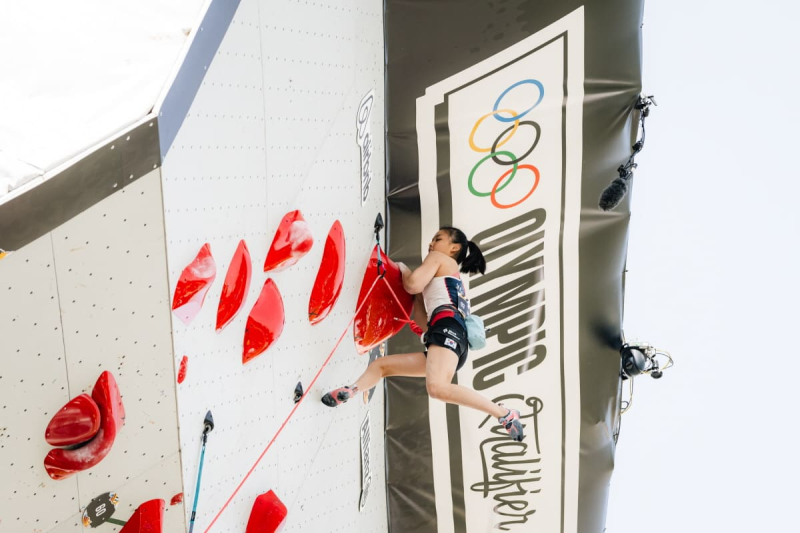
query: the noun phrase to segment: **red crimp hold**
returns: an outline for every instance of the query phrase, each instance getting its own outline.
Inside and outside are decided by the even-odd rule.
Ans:
[[[105,371],[99,377],[94,387],[91,395],[100,412],[100,428],[91,440],[82,447],[75,449],[55,449],[50,451],[43,462],[48,475],[53,479],[58,480],[67,478],[77,472],[84,471],[96,465],[106,457],[111,450],[117,434],[122,428],[125,415],[120,394],[115,379],[109,371]]]
[[[269,492],[258,496],[254,504],[247,524],[246,533],[275,533],[284,521],[287,515],[287,508],[271,489]]]
[[[368,300],[363,305],[355,318],[354,325],[354,336],[357,352],[361,354],[367,353],[370,349],[397,333],[403,328],[413,309],[413,296],[405,291],[402,281],[402,275],[398,266],[381,251],[381,259],[386,271],[384,279],[394,292],[394,296],[383,280],[379,280]],[[377,268],[378,262],[378,249],[376,245],[367,267],[359,294],[357,306],[361,306],[370,288],[378,276]]]
[[[278,270],[286,268],[296,263],[312,249],[313,239],[309,228],[300,211],[296,210],[286,214],[281,221],[268,253],[264,266],[264,271]]]
[[[176,494],[171,498],[170,505],[173,506],[179,504],[183,502],[183,492]]]
[[[311,292],[308,314],[310,323],[314,325],[320,323],[330,312],[341,294],[345,269],[345,239],[343,227],[337,219],[330,229],[326,242],[320,267]]]
[[[185,380],[187,371],[188,360],[188,356],[184,355],[181,360],[177,378],[177,383],[180,384]]]
[[[236,315],[240,310],[246,298],[250,285],[252,270],[251,257],[245,241],[241,240],[234,254],[226,275],[217,311],[216,331],[221,331]]]
[[[45,432],[45,439],[51,446],[71,446],[86,442],[96,435],[100,427],[101,418],[99,408],[93,399],[88,394],[81,394],[71,400],[56,413],[48,425]]]
[[[174,294],[172,308],[174,313],[183,323],[188,325],[200,311],[206,295],[216,276],[216,266],[211,252],[210,245],[206,242],[192,262],[184,269],[176,286]]]
[[[119,533],[163,533],[163,527],[165,504],[164,499],[155,499],[143,503],[138,507]]]
[[[267,279],[257,301],[253,307],[247,320],[244,337],[242,362],[246,363],[262,353],[279,338],[284,328],[285,320],[283,300],[276,284],[272,279]]]

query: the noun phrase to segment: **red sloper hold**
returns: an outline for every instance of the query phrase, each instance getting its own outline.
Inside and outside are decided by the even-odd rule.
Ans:
[[[243,346],[243,364],[247,362],[264,352],[272,343],[278,339],[284,329],[285,319],[283,301],[277,286],[272,279],[267,279],[257,301],[251,311],[246,324]]]
[[[172,498],[169,505],[173,506],[179,504],[183,502],[183,493],[176,493]]]
[[[172,307],[173,311],[184,324],[189,324],[199,312],[203,304],[206,294],[210,288],[216,276],[216,267],[208,242],[200,250],[195,258],[183,271],[177,284],[174,295]]]
[[[143,503],[138,507],[119,533],[163,533],[163,523],[165,504],[164,499],[155,499]]]
[[[402,306],[402,309],[383,281],[378,281],[369,298],[355,317],[354,326],[354,335],[356,347],[359,354],[363,354],[401,330],[405,324],[413,309],[413,296],[407,293],[403,287],[400,268],[381,251],[381,258],[386,271],[385,277]],[[360,306],[370,288],[378,275],[377,269],[378,247],[376,246],[371,257],[363,279],[357,305]]]
[[[177,384],[182,384],[186,377],[188,361],[188,356],[184,355],[181,360],[178,374],[177,379]]]
[[[218,307],[216,326],[216,331],[220,331],[232,320],[242,307],[249,289],[252,271],[251,257],[245,241],[241,240],[234,254],[227,272]]]
[[[345,263],[345,240],[344,233],[341,223],[336,219],[329,232],[319,270],[310,296],[308,316],[312,325],[318,324],[329,314],[340,295],[344,279]]]
[[[92,392],[92,398],[98,406],[100,414],[100,428],[93,438],[85,445],[76,449],[52,449],[45,458],[44,465],[48,474],[52,479],[59,480],[64,479],[76,473],[93,467],[105,458],[111,450],[117,434],[122,427],[125,414],[118,388],[113,375],[106,370],[99,377]]]
[[[293,265],[309,252],[313,245],[313,239],[308,225],[299,210],[288,212],[281,221],[268,253],[264,266],[264,271],[279,270]]]
[[[51,446],[71,446],[85,442],[93,438],[100,428],[100,412],[94,400],[88,394],[81,394],[71,400],[56,413],[48,425],[45,432],[45,439]]]
[[[246,533],[273,533],[281,526],[287,515],[287,508],[271,489],[269,492],[258,496],[254,504],[246,529]]]

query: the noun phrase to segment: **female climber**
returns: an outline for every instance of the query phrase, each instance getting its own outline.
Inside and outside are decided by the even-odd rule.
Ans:
[[[465,364],[468,352],[468,341],[464,314],[469,312],[464,288],[459,273],[485,273],[486,262],[478,246],[469,240],[461,230],[451,227],[443,227],[434,236],[428,248],[428,254],[420,267],[413,271],[402,263],[398,263],[403,277],[403,286],[408,293],[415,295],[415,316],[425,316],[420,322],[426,325],[424,338],[426,352],[391,355],[374,360],[353,385],[339,388],[325,394],[321,400],[326,406],[334,407],[347,401],[360,391],[367,391],[378,384],[381,378],[392,376],[425,377],[428,395],[435,399],[477,409],[497,418],[514,441],[521,441],[524,437],[519,411],[505,408],[502,404],[495,404],[469,388],[451,383],[454,373]],[[421,294],[424,311],[418,301]]]

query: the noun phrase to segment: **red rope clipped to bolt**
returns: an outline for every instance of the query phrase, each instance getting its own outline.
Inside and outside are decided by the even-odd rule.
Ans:
[[[337,341],[333,349],[321,366],[307,388],[305,392],[295,405],[278,430],[269,442],[250,469],[225,503],[215,516],[203,533],[208,533],[221,515],[225,510],[250,476],[271,447],[305,398],[312,389],[318,378],[333,356],[361,309],[368,299],[373,290],[380,279],[386,279],[382,277],[377,277],[361,302],[352,318]]]

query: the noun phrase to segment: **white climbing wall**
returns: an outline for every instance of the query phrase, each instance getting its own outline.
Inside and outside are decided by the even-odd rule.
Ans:
[[[189,326],[173,319],[175,361],[188,356],[187,379],[177,387],[187,518],[195,491],[203,417],[211,409],[217,426],[208,439],[195,531],[204,531],[245,476],[292,409],[294,387],[299,380],[307,387],[353,316],[360,286],[373,244],[372,225],[385,203],[383,131],[383,3],[377,0],[291,1],[243,0],[164,162],[162,167],[170,290],[174,290],[180,275],[205,242],[210,244],[218,272],[201,312]],[[273,489],[289,509],[284,532],[327,531],[385,531],[387,527],[383,451],[383,394],[376,393],[368,406],[357,400],[332,411],[318,401],[325,391],[352,382],[366,366],[367,356],[357,356],[350,330],[315,387],[216,523],[212,531],[243,532],[256,496]],[[319,266],[327,233],[335,219],[344,225],[347,263],[343,291],[330,316],[312,328],[307,317],[309,295]],[[281,338],[263,354],[243,366],[242,341],[247,317],[267,277],[274,279],[285,301],[286,325]],[[314,247],[298,264],[280,272],[263,273],[264,259],[282,216],[295,209],[301,210],[315,239]],[[217,306],[228,265],[240,239],[246,240],[253,262],[253,277],[243,309],[219,335],[214,331]],[[366,205],[360,205],[360,153],[356,138],[356,113],[361,97],[375,90],[371,129],[375,139],[372,157],[373,185]],[[358,512],[361,485],[359,429],[368,409],[371,413],[373,481],[364,511]]]
[[[69,221],[0,261],[0,492],[0,533],[44,532],[75,533],[83,531],[79,510],[100,494],[114,490],[120,499],[114,518],[125,522],[142,502],[158,497],[168,501],[182,489],[170,320],[169,289],[167,282],[160,170],[154,170]],[[45,428],[54,414],[73,397],[91,390],[100,374],[107,369],[115,375],[128,416],[108,456],[95,467],[58,482],[50,479],[42,465],[50,447],[44,439]],[[182,506],[169,508],[165,514],[165,531],[181,531],[185,524]],[[105,523],[103,531],[118,531],[121,527]]]

